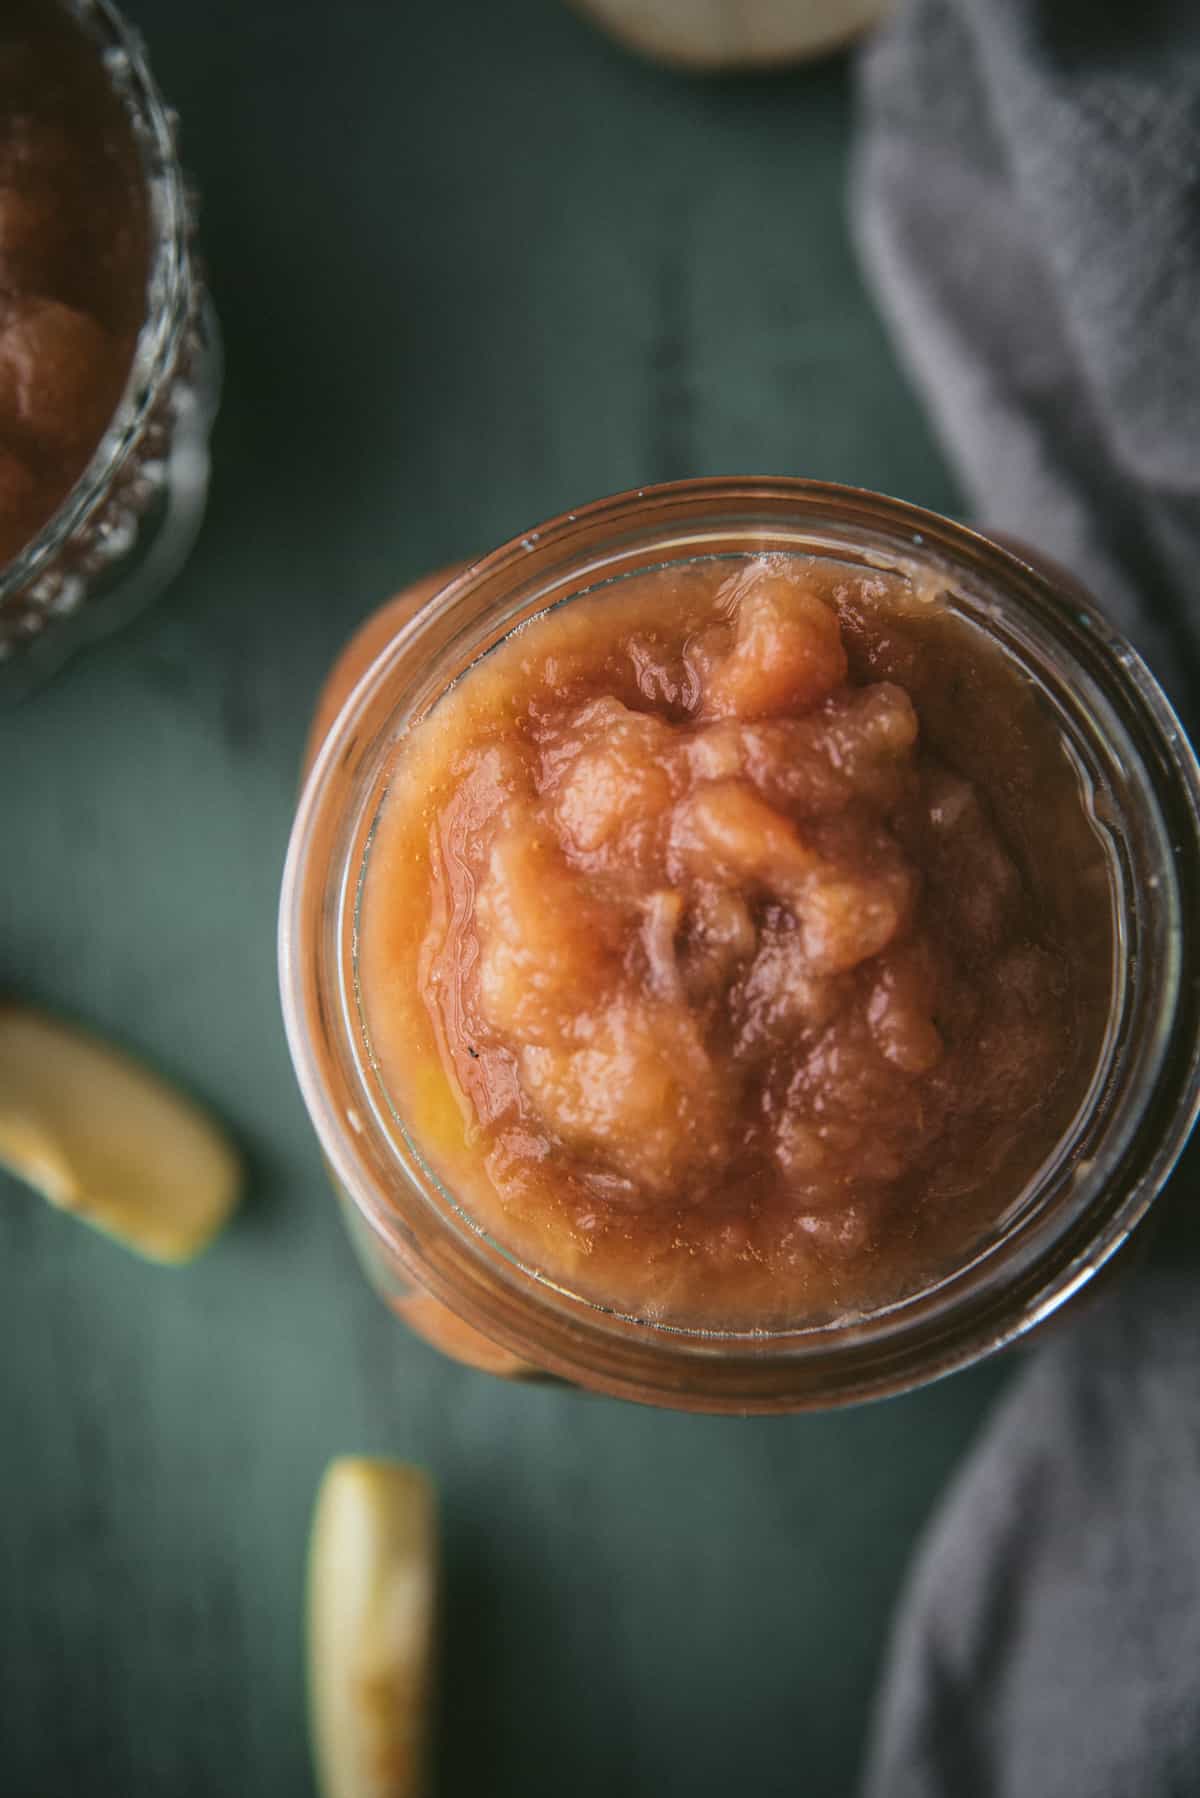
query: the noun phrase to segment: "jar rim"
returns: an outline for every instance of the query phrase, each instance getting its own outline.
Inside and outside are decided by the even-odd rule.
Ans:
[[[1080,1231],[1096,1207],[1088,1205],[1057,1244],[1052,1268],[1044,1251],[1031,1268],[1012,1263],[1004,1291],[984,1296],[953,1292],[967,1270],[859,1322],[858,1341],[848,1323],[832,1327],[814,1354],[800,1333],[718,1335],[616,1318],[626,1337],[614,1339],[614,1315],[571,1293],[566,1299],[595,1313],[595,1336],[577,1310],[552,1323],[551,1283],[509,1266],[507,1299],[500,1301],[476,1266],[463,1289],[464,1269],[418,1225],[362,1178],[363,1118],[347,1124],[313,1054],[306,918],[316,821],[350,759],[355,736],[402,666],[434,629],[510,585],[590,533],[618,532],[634,519],[645,533],[689,508],[693,515],[761,505],[831,525],[837,531],[870,530],[915,566],[981,577],[1014,603],[1038,613],[1081,653],[1087,649],[1160,753],[1145,772],[1156,793],[1175,802],[1171,826],[1188,893],[1195,892],[1200,866],[1200,771],[1174,714],[1151,673],[1089,599],[1055,584],[1041,569],[965,526],[863,489],[792,479],[732,477],[636,489],[577,509],[506,543],[457,575],[387,645],[346,700],[309,774],[289,848],[280,920],[280,972],[288,1040],[304,1097],[333,1170],[352,1204],[417,1278],[475,1325],[538,1364],[589,1385],[650,1401],[710,1409],[780,1409],[845,1402],[923,1383],[1015,1338],[1054,1309],[1116,1253],[1147,1208],[1179,1155],[1200,1103],[1200,1049],[1195,1028],[1196,984],[1182,967],[1170,998],[1171,1100],[1156,1140],[1138,1135],[1138,1172],[1093,1230]],[[844,1362],[818,1389],[811,1376],[821,1352]],[[535,1285],[543,1297],[534,1330],[522,1316]],[[395,1164],[397,1181],[418,1186],[411,1165]],[[809,1353],[808,1375],[795,1378],[800,1353]],[[573,591],[590,584],[576,575]]]
[[[143,40],[110,0],[63,0],[64,11],[97,48],[99,61],[126,116],[142,166],[150,229],[145,312],[121,397],[84,470],[51,515],[18,554],[0,568],[0,615],[10,600],[18,600],[102,506],[173,377],[185,345],[197,297],[189,250],[193,227],[192,206],[175,145],[175,121],[151,72]]]

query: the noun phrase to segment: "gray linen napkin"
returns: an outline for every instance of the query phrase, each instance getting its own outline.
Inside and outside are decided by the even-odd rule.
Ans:
[[[1200,1792],[1200,1311],[1193,1279],[1161,1276],[1136,1280],[1039,1353],[997,1414],[953,1487],[918,1562],[898,1622],[866,1780],[868,1798],[1189,1798]]]
[[[1200,708],[1200,0],[905,0],[861,62],[862,133],[851,198],[860,253],[897,341],[983,526],[1023,538],[1074,570],[1142,649],[1194,727]],[[1193,1280],[1142,1278],[1039,1350],[978,1445],[929,1533],[898,1620],[865,1779],[868,1798],[1169,1798],[1200,1793],[1200,1298]]]
[[[861,67],[862,131],[851,205],[860,253],[895,338],[984,527],[1021,536],[1075,570],[1185,704],[1200,689],[1200,0],[902,0],[894,20],[874,41]]]

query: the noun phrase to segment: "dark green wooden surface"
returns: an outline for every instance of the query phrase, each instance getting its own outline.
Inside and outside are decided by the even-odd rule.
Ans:
[[[0,1791],[13,1797],[308,1793],[300,1634],[302,1560],[312,1496],[326,1458],[343,1450],[411,1456],[435,1470],[445,1511],[448,1590],[441,1794],[838,1798],[851,1790],[887,1620],[914,1536],[997,1386],[987,1370],[906,1400],[829,1418],[742,1422],[656,1414],[561,1392],[512,1389],[446,1363],[401,1332],[361,1284],[326,1189],[281,1040],[274,970],[275,901],[305,723],[322,671],[348,630],[397,584],[582,500],[655,479],[705,472],[801,473],[863,483],[946,509],[956,497],[861,286],[846,239],[844,185],[851,124],[847,68],[837,63],[767,81],[698,85],[632,63],[551,0],[408,7],[364,0],[130,0],[184,124],[187,157],[205,193],[204,238],[229,359],[209,522],[191,565],[166,602],[1,721],[0,979],[125,1039],[214,1103],[244,1142],[254,1181],[243,1215],[203,1261],[178,1274],[148,1268],[0,1181]]]

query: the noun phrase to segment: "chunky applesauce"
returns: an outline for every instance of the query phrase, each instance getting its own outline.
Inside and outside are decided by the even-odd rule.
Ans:
[[[5,0],[0,25],[0,565],[12,558],[53,514],[88,464],[121,398],[145,311],[148,243],[145,183],[134,136],[102,66],[97,46],[54,0]]]
[[[711,1329],[766,1329],[877,1309],[960,1266],[1021,1197],[1083,1103],[1103,1043],[1112,957],[1107,862],[1055,721],[1016,666],[927,581],[783,553],[710,557],[631,574],[540,615],[475,664],[399,743],[367,857],[360,898],[357,974],[369,1047],[397,1116],[463,1212],[532,1271],[627,1315]]]

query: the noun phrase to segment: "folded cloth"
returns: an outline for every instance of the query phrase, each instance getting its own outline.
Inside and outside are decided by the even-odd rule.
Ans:
[[[918,1562],[898,1622],[866,1780],[868,1798],[1187,1798],[1200,1791],[1200,1311],[1193,1280],[1144,1275],[1104,1301],[1059,1341],[1040,1352],[996,1416],[952,1489]]]
[[[877,36],[861,63],[861,134],[851,206],[860,254],[902,352],[983,527],[1019,536],[1072,569],[1140,648],[1186,709],[1200,704],[1200,6],[1196,0],[1140,0],[1131,7],[1075,0],[902,0],[892,23]]]
[[[861,61],[861,131],[851,208],[864,267],[983,527],[1024,539],[1075,572],[1145,653],[1193,725],[1200,716],[1200,0],[1140,0],[1132,7],[1087,0],[905,0]],[[898,1620],[865,1780],[869,1798],[1165,1798],[1200,1792],[1200,1317],[1195,1285],[1142,1278],[1039,1351],[984,1436],[932,1527]]]

